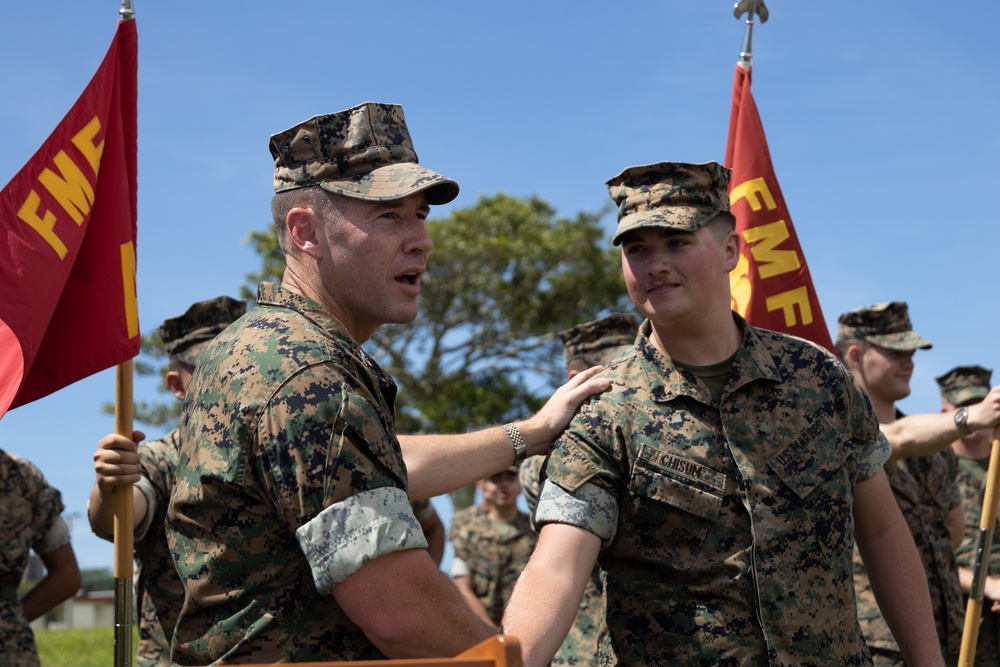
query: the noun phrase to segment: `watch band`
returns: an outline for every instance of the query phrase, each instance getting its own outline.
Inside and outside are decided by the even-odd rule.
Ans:
[[[518,428],[512,423],[507,423],[502,426],[509,437],[514,447],[515,453],[515,460],[514,465],[519,465],[525,460],[527,448],[524,440]]]

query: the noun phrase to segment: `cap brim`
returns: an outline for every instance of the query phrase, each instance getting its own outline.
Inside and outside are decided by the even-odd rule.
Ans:
[[[626,216],[620,221],[617,229],[612,239],[612,244],[616,246],[620,244],[622,236],[630,231],[643,228],[660,227],[675,229],[681,231],[695,232],[717,216],[720,211],[694,207],[676,206],[648,210],[635,213]]]
[[[419,192],[426,192],[427,202],[432,205],[446,204],[454,200],[460,191],[456,182],[418,164],[407,162],[383,166],[359,176],[347,179],[323,181],[319,184],[323,189],[352,198],[368,201],[390,201],[403,198]]]
[[[920,349],[928,350],[932,348],[932,344],[917,333],[911,331],[881,335],[874,335],[865,337],[865,340],[877,346],[896,351],[910,351]]]
[[[988,394],[987,389],[977,388],[970,388],[968,389],[951,392],[951,398],[948,399],[955,405],[960,406],[977,403],[983,400]]]

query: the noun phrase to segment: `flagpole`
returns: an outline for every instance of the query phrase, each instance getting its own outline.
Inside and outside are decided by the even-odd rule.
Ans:
[[[998,511],[998,493],[1000,485],[1000,426],[994,432],[994,434],[986,481],[986,485],[980,519],[980,529],[977,538],[972,582],[968,599],[958,665],[962,667],[973,667],[983,605],[983,597],[985,582],[988,572],[989,560]]]
[[[133,637],[133,584],[134,528],[133,484],[117,487],[115,493],[114,551],[115,604],[114,667],[131,667],[134,658]],[[129,359],[116,366],[115,430],[117,434],[132,439],[134,410],[133,395],[133,360]],[[135,20],[131,0],[122,0],[119,16],[120,21]]]
[[[115,488],[114,547],[115,610],[115,667],[130,667],[133,659],[133,636],[132,629],[133,607],[133,570],[134,538],[133,483]],[[133,428],[133,360],[130,359],[116,366],[115,433],[131,439]]]

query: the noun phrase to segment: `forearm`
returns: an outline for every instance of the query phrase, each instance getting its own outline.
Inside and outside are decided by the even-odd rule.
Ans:
[[[558,570],[553,571],[529,564],[521,575],[502,624],[503,633],[518,639],[522,649],[522,658],[526,667],[540,667],[550,662],[564,640],[574,620],[579,604],[559,601],[579,600],[580,595],[575,592],[571,581],[561,577]]]
[[[984,603],[987,599],[993,603],[1000,601],[1000,579],[990,576],[986,576],[983,588],[983,593]],[[960,566],[958,569],[959,580],[962,591],[967,595],[971,593],[974,576],[973,570]]]
[[[974,576],[972,571],[968,568],[959,566],[958,571],[958,575],[961,589],[967,596],[971,591],[973,578]]]
[[[504,634],[516,637],[521,645],[525,667],[542,667],[550,662],[564,640],[576,616],[586,583],[595,561],[600,545],[599,538],[574,526],[550,524],[544,527],[537,548],[518,581],[504,615],[502,626]]]
[[[497,628],[485,623],[472,611],[453,581],[432,563],[425,550],[416,549],[390,553],[369,561],[356,573],[334,587],[332,592],[341,607],[382,653],[392,659],[452,657],[497,633]]]
[[[482,615],[473,609],[444,573],[440,573],[441,580],[436,593],[429,592],[423,604],[415,604],[409,611],[409,618],[390,632],[369,636],[386,656],[396,659],[424,657],[452,657],[500,631],[482,610]]]
[[[112,535],[114,530],[114,523],[117,500],[117,496],[113,489],[103,492],[96,483],[91,492],[88,504],[88,517],[93,528],[107,535]],[[146,497],[134,486],[129,487],[133,500],[133,530],[141,524],[147,509]],[[113,488],[127,488],[121,486]]]
[[[400,444],[407,467],[410,498],[420,500],[450,492],[501,471],[515,463],[515,449],[510,437],[502,427],[497,426],[466,434],[399,436]],[[562,432],[585,398],[609,388],[608,379],[594,377],[601,367],[593,367],[580,373],[559,388],[540,410],[530,418],[515,424],[527,446],[526,456],[546,453],[553,442]]]
[[[880,426],[892,449],[890,460],[896,460],[904,458],[926,456],[942,450],[963,435],[954,422],[953,415],[946,413],[924,413],[906,416],[889,423]]]
[[[420,500],[447,493],[488,477],[513,465],[515,461],[515,449],[510,437],[502,427],[498,426],[464,434],[399,435],[399,441],[407,468],[409,497],[414,500]],[[560,431],[532,419],[515,423],[527,445],[528,455],[546,452]]]
[[[40,617],[76,593],[81,585],[81,577],[75,555],[69,543],[61,547],[41,556],[47,570],[45,577],[36,584],[21,600],[23,610],[29,622]]]

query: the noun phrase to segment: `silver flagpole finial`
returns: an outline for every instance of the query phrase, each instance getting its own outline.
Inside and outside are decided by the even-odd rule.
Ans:
[[[761,23],[767,22],[769,16],[769,12],[763,0],[740,0],[734,6],[734,15],[738,19],[747,14],[746,25],[747,23],[747,30],[743,50],[740,55],[741,63],[749,67],[752,53],[752,41],[754,21],[754,15],[759,17]]]
[[[134,20],[134,12],[132,8],[132,0],[122,0],[122,5],[119,11],[120,16],[120,20]]]

